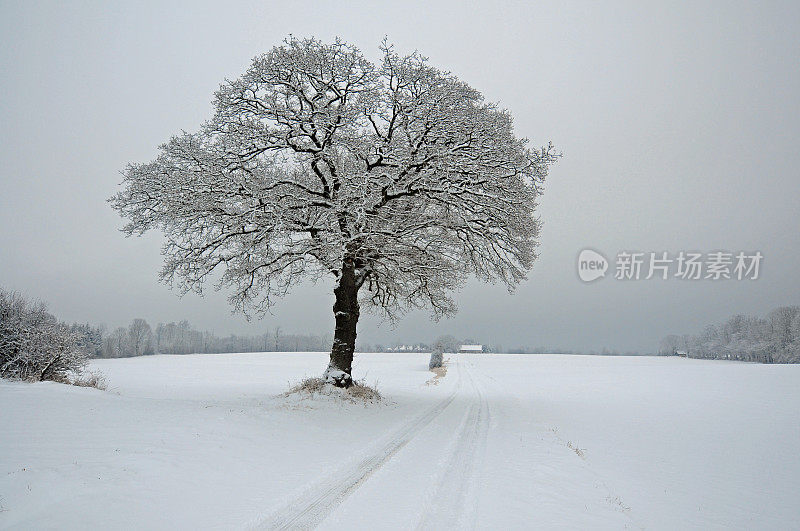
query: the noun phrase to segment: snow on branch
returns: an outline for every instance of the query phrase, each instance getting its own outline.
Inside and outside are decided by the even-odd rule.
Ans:
[[[225,82],[215,94],[215,114],[198,132],[178,134],[163,145],[155,161],[127,166],[123,190],[109,200],[128,222],[123,229],[129,236],[157,228],[165,233],[163,280],[199,292],[212,271],[221,269],[218,286],[232,289],[231,301],[237,309],[262,311],[302,278],[339,273],[346,258],[354,262],[363,298],[390,315],[411,307],[431,307],[438,316],[456,309],[448,293],[472,274],[485,281],[501,281],[511,289],[524,278],[535,258],[540,222],[535,212],[547,170],[558,156],[551,147],[529,148],[527,140],[515,137],[511,116],[451,74],[433,68],[417,53],[402,57],[384,42],[382,64],[373,66],[355,47],[337,40],[332,44],[293,38],[256,59],[241,78]]]

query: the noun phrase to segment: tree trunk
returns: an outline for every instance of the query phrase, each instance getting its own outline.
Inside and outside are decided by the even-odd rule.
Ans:
[[[350,387],[353,383],[351,374],[353,356],[356,338],[356,328],[359,315],[358,295],[359,285],[353,261],[348,258],[344,262],[336,288],[334,289],[335,301],[333,308],[335,319],[335,331],[329,365],[323,376],[326,381],[340,387]]]

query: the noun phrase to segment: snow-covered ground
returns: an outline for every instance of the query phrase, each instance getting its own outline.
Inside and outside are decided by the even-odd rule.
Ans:
[[[447,375],[432,384],[425,354],[357,354],[355,376],[377,386],[392,402],[376,406],[279,396],[301,377],[318,375],[327,363],[325,353],[271,354],[164,356],[94,362],[110,381],[108,392],[49,383],[31,384],[0,382],[0,528],[206,529],[269,528],[494,528],[792,529],[800,524],[800,366],[775,366],[668,358],[602,357],[546,355],[450,355]]]

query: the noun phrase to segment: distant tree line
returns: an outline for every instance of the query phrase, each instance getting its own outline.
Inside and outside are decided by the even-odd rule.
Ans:
[[[195,330],[186,319],[180,322],[160,323],[153,330],[145,319],[134,319],[128,327],[119,327],[103,338],[100,357],[107,358],[127,357],[156,354],[189,354],[255,352],[327,351],[330,347],[331,337],[325,334],[312,334],[286,333],[279,327],[258,335],[230,335],[221,337],[207,331]]]
[[[332,338],[331,334],[287,333],[279,327],[261,334],[218,336],[210,332],[195,330],[188,321],[160,323],[153,329],[145,319],[136,318],[126,327],[119,327],[109,332],[104,327],[78,323],[70,324],[59,321],[49,313],[43,303],[29,301],[18,294],[0,288],[0,375],[27,379],[58,378],[66,372],[80,369],[88,358],[116,358],[160,354],[187,354],[253,352],[322,352],[330,349]],[[430,352],[433,345],[439,343],[444,352],[457,352],[462,344],[481,343],[473,338],[458,339],[450,334],[429,343],[405,343],[397,341],[386,344],[359,343],[357,347],[360,352]],[[788,330],[777,343],[782,353],[794,352],[793,360],[797,361],[797,307],[776,310],[768,320],[772,329]],[[671,354],[679,350],[689,350],[695,357],[712,357],[710,348],[699,349],[687,336],[668,336],[662,345],[662,353]],[[579,352],[553,348],[519,346],[506,350],[500,345],[484,345],[484,352],[531,354],[541,353],[560,354],[575,354]],[[754,349],[750,358],[735,356],[727,359],[750,359],[763,362],[763,349]],[[621,355],[617,352],[604,349],[590,354]],[[781,353],[773,361],[783,361],[786,355]],[[752,327],[762,331],[764,324]]]
[[[767,363],[800,363],[800,306],[787,306],[775,309],[764,318],[741,315],[735,315],[722,324],[708,326],[698,336],[682,335],[669,335],[661,341],[659,353],[663,355],[685,355],[692,358],[713,359],[725,359]]]

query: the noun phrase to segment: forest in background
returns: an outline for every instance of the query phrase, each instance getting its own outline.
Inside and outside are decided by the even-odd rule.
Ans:
[[[722,324],[708,326],[699,335],[669,335],[662,340],[659,353],[663,355],[680,355],[692,358],[737,360],[766,363],[800,363],[800,306],[784,306],[771,311],[765,318],[741,315],[735,315]]]
[[[48,312],[44,303],[27,300],[16,293],[0,288],[0,359],[7,367],[16,366],[22,350],[32,349],[38,352],[62,352],[60,359],[67,359],[65,352],[81,351],[84,358],[113,358],[160,354],[189,354],[255,352],[324,352],[330,350],[332,334],[285,332],[280,326],[256,335],[235,335],[219,336],[211,332],[197,330],[187,321],[160,323],[153,328],[145,319],[136,318],[126,327],[118,327],[109,332],[101,325],[62,322]],[[766,363],[800,363],[800,306],[786,306],[775,309],[764,317],[736,315],[721,324],[708,326],[698,335],[668,335],[661,341],[658,355],[679,355],[693,358],[735,360]],[[424,342],[410,343],[396,341],[387,343],[358,343],[359,352],[430,352],[430,345]],[[484,352],[499,352],[517,354],[581,354],[576,351],[555,348],[522,346],[506,349],[499,345],[484,345]],[[457,351],[460,344],[480,344],[480,339],[443,336],[437,342],[446,338],[450,351]],[[599,355],[642,355],[634,352],[618,352],[604,348],[586,354]],[[39,357],[50,360],[53,356],[48,354]]]

